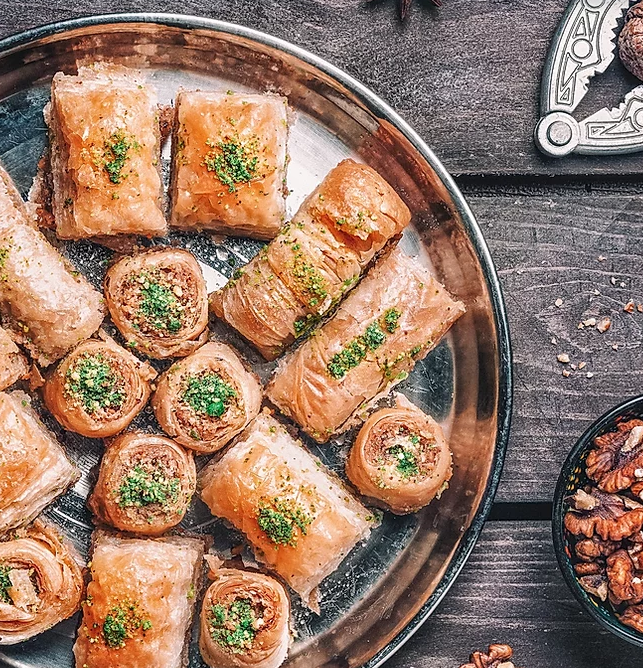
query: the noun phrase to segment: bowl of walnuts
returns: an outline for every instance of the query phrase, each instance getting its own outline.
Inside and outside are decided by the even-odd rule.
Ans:
[[[582,607],[606,629],[633,644],[643,647],[643,395],[620,404],[595,421],[584,433],[569,454],[562,468],[555,491],[553,509],[553,536],[556,555],[565,580]]]

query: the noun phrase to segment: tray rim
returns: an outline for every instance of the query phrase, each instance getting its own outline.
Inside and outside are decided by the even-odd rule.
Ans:
[[[498,380],[497,433],[489,477],[478,507],[471,522],[435,590],[405,627],[381,649],[363,664],[361,668],[378,668],[401,648],[429,618],[454,583],[473,550],[492,507],[503,469],[510,431],[513,402],[513,362],[508,320],[500,281],[488,247],[479,224],[455,181],[439,159],[415,130],[387,103],[356,78],[319,56],[299,46],[261,31],[230,22],[187,14],[155,12],[120,12],[84,16],[45,24],[10,35],[0,40],[0,59],[19,51],[39,40],[79,29],[114,24],[128,24],[145,23],[177,28],[215,31],[254,41],[296,58],[313,67],[342,85],[370,112],[394,126],[407,140],[436,173],[455,204],[480,265],[486,283],[493,312],[499,361]]]

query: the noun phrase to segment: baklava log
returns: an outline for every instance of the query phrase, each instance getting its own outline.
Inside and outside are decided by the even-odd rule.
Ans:
[[[58,238],[78,239],[104,235],[135,234],[151,237],[165,235],[167,227],[163,212],[162,185],[160,173],[160,136],[156,93],[136,71],[102,62],[88,67],[80,67],[76,77],[59,72],[53,78],[50,104],[45,108],[45,117],[50,129],[50,160],[53,179],[53,210]]]
[[[187,358],[175,363],[161,376],[152,400],[152,405],[157,419],[163,430],[181,444],[199,452],[210,453],[222,448],[235,436],[242,431],[259,412],[262,398],[262,388],[256,375],[246,369],[235,351],[229,346],[216,342],[209,342]]]
[[[41,422],[31,407],[28,395],[18,390],[10,393],[0,392],[0,461],[2,465],[0,480],[0,534],[14,527],[25,524],[33,519],[47,506],[78,480],[80,474],[76,467],[68,460],[61,446]]]
[[[16,340],[23,344],[40,365],[47,366],[61,357],[73,347],[93,334],[103,321],[104,312],[101,294],[93,289],[83,276],[69,268],[57,250],[52,247],[41,233],[31,226],[22,202],[17,201],[15,191],[6,172],[0,169],[0,307],[5,323],[14,333]]]
[[[441,428],[438,423],[410,402],[403,395],[397,394],[395,406],[380,409],[371,415],[360,430],[347,460],[346,472],[349,479],[361,493],[398,515],[415,512],[429,503],[445,489],[452,475],[452,456]]]
[[[158,435],[138,432],[131,432],[119,436],[107,444],[101,463],[98,481],[88,501],[89,508],[99,520],[120,530],[145,535],[159,535],[176,525],[183,519],[196,488],[196,470],[192,453],[185,450],[171,440]]]
[[[222,456],[203,470],[200,480],[201,497],[215,516],[224,518],[245,534],[255,551],[257,559],[276,572],[299,594],[304,602],[314,608],[316,604],[313,592],[322,580],[333,572],[356,544],[369,536],[372,525],[372,515],[352,494],[277,421],[265,411],[255,419]]]
[[[97,530],[94,534],[91,567],[91,580],[87,587],[87,602],[83,607],[83,615],[74,649],[76,668],[186,668],[188,663],[188,644],[194,607],[201,577],[204,543],[202,539],[184,536],[175,536],[153,539],[129,538]]]
[[[0,539],[0,645],[8,645],[22,642],[41,633],[74,614],[80,607],[84,584],[80,558],[72,546],[52,523],[36,520],[31,525],[13,532]]]
[[[112,320],[130,347],[152,358],[162,359],[177,356],[186,356],[207,341],[208,307],[208,296],[202,271],[197,261],[189,251],[173,248],[156,248],[145,252],[121,258],[107,272],[104,283],[105,298]]]
[[[439,342],[453,324],[465,311],[463,304],[454,300],[424,266],[397,248],[372,269],[327,323],[281,363],[267,389],[267,397],[318,442],[324,442],[349,426],[354,413],[407,377],[417,361],[425,357]]]
[[[113,436],[126,428],[145,405],[151,393],[150,383],[157,375],[155,370],[148,364],[140,360],[106,336],[104,340],[92,339],[82,343],[64,359],[47,379],[44,386],[43,397],[47,407],[58,421],[67,429],[88,437],[96,438]]]
[[[201,608],[199,647],[204,662],[212,668],[278,668],[286,658],[290,643],[290,601],[284,587],[276,579],[260,573],[232,568],[214,567],[210,573],[212,583],[206,592]],[[205,556],[209,561],[213,561],[212,557]]]
[[[9,387],[17,381],[21,379],[25,379],[29,374],[29,365],[27,359],[20,351],[18,347],[14,342],[8,332],[0,327],[0,391]]]
[[[263,239],[273,239],[285,219],[285,204],[288,124],[287,99],[273,94],[260,95],[191,91],[180,91],[176,98],[176,116],[174,125],[171,197],[171,225],[186,230],[206,229],[225,234]]]
[[[237,330],[269,360],[276,358],[288,345],[314,327],[321,316],[329,311],[357,281],[365,267],[387,243],[401,233],[411,219],[409,210],[389,184],[370,167],[346,159],[332,170],[316,190],[306,199],[293,219],[283,227],[278,236],[221,289],[210,296],[210,305],[215,314]]]

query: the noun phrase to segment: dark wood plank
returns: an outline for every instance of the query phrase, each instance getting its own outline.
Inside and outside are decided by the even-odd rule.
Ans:
[[[4,35],[39,24],[81,15],[121,11],[159,10],[201,15],[236,22],[271,33],[305,47],[355,75],[392,104],[423,136],[452,172],[466,174],[641,174],[641,156],[594,159],[589,158],[543,159],[533,145],[532,134],[536,122],[541,70],[551,37],[568,0],[446,0],[442,9],[436,9],[429,0],[415,0],[408,22],[402,26],[396,18],[396,0],[254,0],[167,0],[161,4],[137,0],[95,0],[89,5],[81,0],[34,0],[18,3],[13,0],[0,0],[0,34]],[[637,83],[617,62],[592,88],[580,111],[581,117],[604,106],[613,106]]]
[[[547,192],[523,188],[504,194],[469,194],[469,201],[484,231],[501,277],[509,316],[515,363],[515,409],[509,450],[498,501],[550,501],[558,472],[566,454],[590,422],[618,402],[643,390],[643,369],[640,363],[643,312],[626,313],[622,308],[630,300],[643,305],[643,258],[641,254],[643,201],[639,194],[597,192],[589,193],[582,186]],[[603,334],[593,327],[577,328],[583,320],[609,317],[613,325]],[[574,364],[586,363],[582,371],[556,361],[559,353],[567,353]],[[572,372],[568,379],[562,375],[564,368]]]
[[[601,629],[578,605],[562,578],[554,556],[549,523],[489,522],[483,531],[481,538],[464,570],[435,613],[407,644],[387,664],[388,668],[456,668],[467,659],[472,650],[485,649],[490,642],[503,642],[514,646],[516,665],[526,668],[631,668],[641,665],[641,652]]]

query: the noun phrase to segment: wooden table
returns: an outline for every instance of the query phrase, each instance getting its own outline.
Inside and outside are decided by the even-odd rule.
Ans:
[[[623,398],[642,392],[641,336],[643,313],[622,310],[627,301],[643,302],[643,206],[642,157],[544,159],[535,149],[531,135],[537,118],[540,73],[551,37],[567,0],[446,0],[439,11],[427,0],[417,0],[406,25],[399,24],[393,0],[166,0],[157,3],[146,0],[0,0],[0,32],[2,36],[47,22],[88,14],[148,10],[189,13],[241,23],[299,44],[353,74],[389,102],[420,133],[458,180],[481,225],[501,277],[510,320],[515,366],[515,410],[507,460],[494,511],[467,566],[435,614],[389,663],[389,667],[456,668],[471,650],[499,640],[513,645],[523,668],[632,668],[643,664],[642,652],[602,631],[580,609],[566,587],[556,565],[550,535],[550,501],[559,467],[576,439],[592,420]],[[579,113],[614,105],[637,83],[617,62],[591,89]],[[563,352],[587,366],[565,378],[556,356]],[[605,333],[577,326],[582,320],[609,315],[613,326]]]

